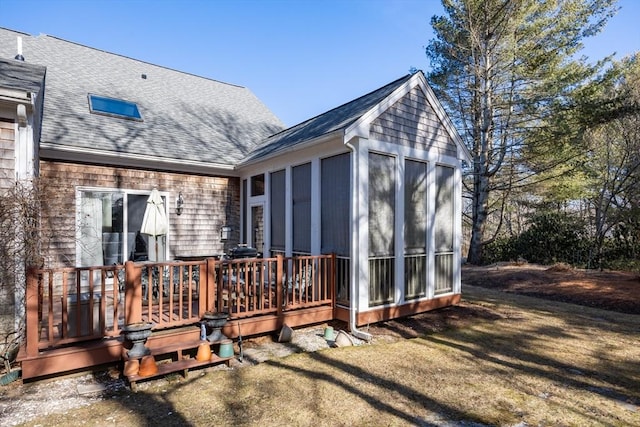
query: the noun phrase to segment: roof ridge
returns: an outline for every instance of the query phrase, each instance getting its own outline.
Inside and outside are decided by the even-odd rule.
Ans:
[[[245,86],[234,84],[211,78],[184,71],[142,60],[134,58],[121,54],[85,45],[81,43],[68,40],[60,37],[42,33],[36,36],[26,33],[22,33],[32,37],[45,37],[57,40],[78,46],[107,54],[116,56],[144,64],[183,74],[226,85],[244,89],[248,88]],[[7,29],[10,31],[15,31],[13,30]]]
[[[0,29],[5,30],[11,32],[17,33],[28,36],[32,37],[32,35],[28,33],[22,31],[11,29],[6,27],[0,26]]]

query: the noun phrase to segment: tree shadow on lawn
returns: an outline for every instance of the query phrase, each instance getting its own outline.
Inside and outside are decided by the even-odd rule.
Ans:
[[[411,342],[431,348],[435,346],[449,347],[469,360],[469,367],[481,370],[488,377],[503,376],[506,387],[519,388],[522,393],[531,395],[531,387],[513,380],[519,376],[540,378],[552,384],[560,384],[563,388],[580,390],[630,406],[640,405],[640,391],[635,381],[640,375],[640,361],[622,359],[605,345],[591,346],[588,340],[605,333],[619,334],[625,337],[620,346],[640,339],[640,330],[633,326],[631,317],[620,323],[614,322],[619,314],[519,296],[487,293],[483,291],[482,297],[475,297],[471,291],[460,305],[378,324],[371,327],[370,332],[397,336],[401,339],[420,338]],[[409,405],[437,415],[460,421],[493,422],[484,420],[442,399],[438,399],[419,388],[394,380],[392,376],[374,374],[368,369],[329,356],[324,352],[312,352],[307,355],[326,369],[294,366],[283,360],[272,359],[262,363],[314,380],[335,385],[379,411],[414,425],[430,425],[423,417],[401,409],[379,392],[360,388],[335,373],[340,372],[372,386],[402,395]],[[138,414],[139,419],[149,425],[190,425],[186,417],[177,412],[169,399],[157,393],[145,393],[140,391],[119,402]],[[230,424],[244,424],[251,416],[252,405],[231,391],[228,395],[211,395],[211,399],[221,399],[226,407]],[[557,353],[549,352],[548,347],[554,348],[555,344],[570,346],[568,353],[581,351],[590,352],[588,367],[583,366],[582,361],[564,357],[560,347]],[[272,393],[278,381],[263,380],[252,399],[259,400],[261,395]],[[242,370],[233,371],[230,385],[237,393],[245,387]],[[181,388],[198,378],[168,386],[167,397],[180,392]],[[298,354],[306,351],[292,343],[287,344]],[[582,416],[601,422],[586,412]],[[577,411],[576,407],[569,407],[567,401],[567,411]],[[422,370],[434,369],[426,363]],[[578,340],[575,348],[571,340]],[[541,349],[547,347],[547,354]],[[421,381],[417,374],[415,381]]]
[[[166,392],[160,393],[156,392],[140,390],[133,392],[127,389],[115,394],[108,396],[111,398],[116,398],[119,405],[124,408],[128,409],[130,413],[134,414],[139,422],[138,425],[155,426],[190,426],[194,425],[184,416],[180,412],[171,401],[171,396],[179,394],[181,390],[192,382],[198,380],[197,376],[188,380],[173,383],[166,386]]]
[[[338,378],[331,371],[338,370],[352,377],[357,378],[368,383],[402,395],[414,405],[439,415],[443,415],[458,420],[469,420],[469,415],[455,407],[438,401],[416,389],[378,375],[374,375],[366,369],[331,358],[326,357],[320,352],[314,352],[309,355],[314,361],[327,365],[328,369],[320,371],[296,367],[274,360],[264,362],[275,367],[288,370],[311,379],[331,383],[337,386],[368,403],[378,411],[384,412],[414,425],[427,426],[432,425],[424,421],[424,417],[418,417],[413,414],[401,411],[392,405],[373,394],[368,393]]]
[[[370,327],[364,329],[375,337],[382,337],[387,336],[405,339],[415,338],[451,329],[456,329],[470,326],[482,320],[493,321],[505,318],[505,316],[493,309],[466,302],[463,302],[456,305],[401,318],[381,322],[368,326]]]
[[[554,315],[567,324],[567,328],[550,325],[541,325],[530,328],[519,326],[512,331],[503,325],[479,330],[458,329],[443,336],[427,335],[423,337],[424,345],[436,344],[450,347],[467,354],[472,361],[478,359],[491,364],[503,367],[517,374],[539,377],[564,386],[587,391],[616,400],[623,404],[640,405],[640,389],[636,381],[640,374],[640,362],[632,360],[614,360],[610,351],[590,349],[588,332],[572,333],[570,329],[576,323],[578,328],[589,329],[592,334],[597,334],[597,328],[593,324],[583,325],[571,316],[564,316],[557,313]],[[560,342],[578,339],[580,347],[572,348],[569,351],[579,352],[581,348],[586,352],[594,351],[590,358],[597,360],[597,365],[591,368],[571,362],[571,358],[561,359],[563,349],[558,348],[557,358],[542,353],[539,347],[548,347]],[[611,332],[606,323],[600,326],[602,331]],[[605,386],[595,386],[594,382],[605,384]]]
[[[640,375],[640,361],[625,357],[608,344],[608,340],[617,341],[616,335],[625,337],[622,346],[631,345],[640,338],[640,332],[627,315],[519,296],[509,296],[505,302],[500,295],[493,295],[486,304],[482,300],[464,302],[456,306],[373,325],[369,332],[394,335],[404,339],[420,337],[424,346],[445,346],[467,355],[471,366],[480,361],[478,369],[485,370],[489,378],[497,372],[504,377],[509,387],[519,388],[525,394],[532,394],[525,384],[509,383],[518,376],[538,378],[552,385],[557,384],[563,389],[582,391],[615,401],[620,405],[636,412],[640,403],[640,390],[636,380]],[[421,391],[384,377],[373,375],[365,369],[326,357],[321,353],[313,353],[309,357],[330,367],[401,394],[417,406],[460,420],[469,420],[469,414],[451,405],[437,400]],[[372,394],[368,394],[329,374],[289,366],[277,361],[268,361],[271,365],[289,369],[311,378],[333,383],[381,410],[412,423],[425,423],[411,414],[403,412]],[[581,415],[596,422],[597,418],[586,410]],[[490,323],[489,328],[472,328],[479,322]],[[600,335],[615,334],[604,338],[605,342],[599,342]],[[580,410],[567,406],[567,412]],[[446,330],[446,334],[436,334]]]
[[[634,379],[640,377],[640,362],[619,357],[615,350],[601,343],[590,344],[594,337],[606,334],[618,334],[625,337],[623,343],[632,342],[640,332],[633,324],[633,319],[624,315],[527,297],[499,293],[493,294],[484,292],[476,298],[471,291],[459,305],[374,325],[368,331],[381,335],[393,335],[399,339],[422,338],[412,342],[432,348],[436,345],[448,347],[467,357],[471,366],[483,371],[486,376],[504,375],[503,385],[519,389],[524,394],[531,394],[530,386],[512,380],[518,376],[539,378],[551,384],[560,384],[562,388],[579,390],[617,401],[622,405],[640,405],[640,391]],[[294,366],[279,359],[268,360],[263,363],[318,381],[333,384],[382,412],[415,425],[429,425],[424,418],[399,408],[377,392],[358,387],[335,374],[340,372],[376,387],[402,395],[411,406],[455,420],[464,421],[488,422],[442,399],[438,399],[419,388],[394,380],[392,376],[376,375],[366,368],[330,357],[325,352],[308,352],[309,358],[328,368],[323,369]],[[246,422],[252,408],[232,394],[223,398],[231,417],[238,423]],[[233,376],[237,390],[242,390],[244,378],[239,374]],[[307,352],[293,343],[286,343],[293,353]],[[156,411],[152,414],[143,414],[146,420],[158,421]],[[172,410],[169,402],[159,402],[166,407],[160,411],[169,414]],[[268,381],[261,385],[261,393],[273,386]],[[584,361],[575,356],[581,352],[590,353]],[[600,421],[585,411],[581,416]],[[157,400],[158,396],[152,395],[145,398]],[[576,411],[576,407],[568,407],[566,411]],[[170,392],[175,393],[178,389],[176,384]],[[616,322],[622,315],[624,321]]]

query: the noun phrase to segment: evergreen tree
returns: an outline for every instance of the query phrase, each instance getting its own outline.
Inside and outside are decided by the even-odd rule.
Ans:
[[[636,54],[615,64],[610,73],[616,77],[612,84],[598,86],[597,91],[602,103],[611,106],[595,125],[590,126],[585,136],[585,142],[588,148],[584,158],[583,168],[588,179],[584,181],[587,192],[587,200],[591,209],[596,257],[602,267],[604,259],[603,249],[606,237],[611,237],[615,248],[621,249],[621,253],[612,256],[637,259],[640,254],[640,55]]]
[[[434,16],[431,21],[436,37],[429,43],[426,52],[431,61],[432,71],[428,75],[429,81],[459,129],[473,155],[469,190],[472,195],[472,223],[468,261],[476,264],[482,261],[482,246],[493,238],[485,236],[487,218],[495,206],[500,215],[509,194],[515,186],[525,183],[532,172],[527,166],[524,157],[533,153],[526,144],[531,143],[530,133],[551,122],[550,117],[575,107],[576,93],[602,70],[605,60],[590,65],[587,58],[576,58],[583,39],[599,32],[615,11],[614,0],[553,0],[541,2],[537,0],[443,0],[446,16]],[[492,231],[499,231],[499,225]]]

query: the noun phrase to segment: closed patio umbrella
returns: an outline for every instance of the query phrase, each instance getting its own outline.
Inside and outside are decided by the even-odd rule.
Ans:
[[[151,193],[147,201],[147,205],[144,214],[143,221],[141,227],[141,233],[153,236],[155,241],[155,260],[158,261],[158,246],[157,237],[159,236],[166,235],[168,230],[168,222],[163,200],[156,188],[154,188]]]

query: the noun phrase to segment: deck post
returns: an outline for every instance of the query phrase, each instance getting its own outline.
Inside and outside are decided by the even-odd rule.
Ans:
[[[333,310],[333,317],[336,318],[336,277],[337,257],[335,252],[333,252],[330,259],[329,278],[329,295],[331,299],[331,302]]]
[[[223,312],[224,308],[223,293],[223,282],[222,278],[223,274],[223,270],[225,267],[223,262],[220,260],[216,262],[215,278],[214,282],[215,290],[215,311],[219,312]],[[232,312],[232,308],[230,304],[227,308],[230,316]]]
[[[26,302],[26,355],[29,357],[34,357],[38,355],[39,333],[39,325],[40,313],[38,275],[37,271],[34,267],[27,268],[27,285],[25,298]]]
[[[284,258],[282,254],[277,254],[276,259],[276,295],[277,315],[280,320],[282,315],[283,309],[283,286],[284,264]]]
[[[200,306],[201,308],[201,316],[206,311],[216,311],[215,290],[216,285],[217,287],[216,276],[216,258],[206,258],[206,266],[207,272],[205,285],[206,299],[206,309],[202,311],[202,302]]]
[[[127,261],[125,264],[125,324],[130,324],[140,322],[142,321],[142,294],[141,269],[136,267],[133,261]]]

